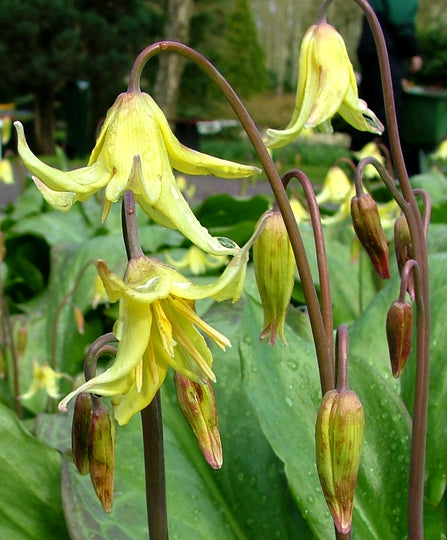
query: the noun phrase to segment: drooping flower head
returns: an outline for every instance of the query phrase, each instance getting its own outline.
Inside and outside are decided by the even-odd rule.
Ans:
[[[206,252],[218,255],[235,253],[235,249],[222,246],[218,240],[210,236],[208,232],[198,221],[184,198],[174,177],[173,168],[188,174],[200,175],[211,174],[225,178],[239,178],[249,176],[258,171],[256,167],[241,165],[194,151],[182,145],[173,134],[162,111],[148,94],[140,92],[127,92],[119,95],[108,113],[87,166],[73,171],[63,172],[44,164],[31,151],[26,142],[23,127],[19,121],[15,123],[18,136],[18,151],[27,168],[34,176],[34,181],[44,197],[51,206],[62,211],[68,211],[76,201],[84,201],[99,190],[105,187],[105,202],[103,212],[103,220],[107,217],[111,204],[119,199],[126,190],[132,190],[138,203],[149,216],[163,226],[176,229]]]
[[[366,103],[358,97],[357,85],[353,68],[348,56],[345,44],[341,35],[333,27],[324,21],[309,28],[302,41],[299,60],[299,72],[295,108],[291,121],[285,130],[267,129],[267,135],[270,139],[267,143],[270,148],[277,148],[287,145],[297,137],[303,129],[317,127],[327,131],[331,130],[330,120],[337,112],[350,124],[358,130],[381,134],[384,128],[373,112],[369,110]]]
[[[203,334],[210,338],[223,349],[231,345],[229,340],[202,320],[195,312],[195,300],[210,297],[217,300],[238,299],[243,285],[249,250],[243,248],[235,256],[222,274],[213,284],[196,285],[172,268],[155,259],[142,256],[129,261],[124,280],[112,273],[104,261],[97,261],[96,266],[111,302],[120,300],[119,317],[114,326],[114,332],[118,342],[117,355],[111,367],[86,382],[66,397],[59,406],[62,411],[66,410],[68,402],[77,395],[83,392],[113,397],[116,419],[121,424],[126,424],[131,417],[149,404],[163,381],[169,366],[193,381],[202,382],[208,379],[216,380],[211,368],[212,356]]]

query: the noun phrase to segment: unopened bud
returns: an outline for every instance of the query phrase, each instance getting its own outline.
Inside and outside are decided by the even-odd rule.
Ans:
[[[351,201],[351,214],[354,229],[360,241],[367,252],[377,273],[382,279],[386,279],[390,278],[389,258],[389,250],[387,240],[381,224],[377,206],[373,198],[367,192],[353,197]]]
[[[221,468],[223,461],[222,449],[218,423],[217,405],[215,396],[211,381],[207,380],[203,385],[192,381],[175,371],[174,379],[180,408],[185,418],[191,427],[198,442],[201,451],[207,462],[215,469]]]
[[[89,444],[91,420],[92,420],[92,399],[90,394],[86,393],[80,393],[75,400],[72,424],[72,455],[74,464],[80,473],[84,475],[89,472],[89,456],[88,452]]]
[[[407,220],[403,212],[395,222],[394,227],[394,236],[396,257],[399,273],[401,275],[405,265],[409,260],[414,259],[414,251],[413,244],[410,233]],[[407,283],[407,290],[411,298],[414,300],[415,296],[415,289],[413,273],[412,272],[408,274]]]
[[[23,355],[25,351],[27,340],[27,331],[26,324],[23,319],[21,323],[17,333],[17,338],[16,353],[18,358],[20,359]]]
[[[73,311],[75,319],[76,324],[79,334],[83,335],[85,330],[85,323],[84,316],[81,310],[78,306],[74,305],[73,307]]]
[[[114,421],[110,414],[108,409],[103,404],[93,409],[90,429],[89,446],[89,469],[91,480],[98,498],[105,512],[110,513],[112,509],[113,502],[114,480],[114,457],[115,435],[115,428]]]
[[[292,249],[282,216],[279,211],[268,211],[265,223],[265,228],[256,240],[253,246],[253,260],[256,280],[263,307],[264,317],[264,324],[260,339],[274,345],[278,334],[283,342],[286,343],[284,331],[286,312],[290,301],[294,283],[295,271],[295,261]]]
[[[348,390],[330,390],[324,396],[317,417],[315,433],[316,443],[316,459],[318,472],[324,495],[336,527],[340,533],[345,534],[349,532],[351,528],[354,496],[357,479],[364,433],[364,414],[363,407],[355,392]]]
[[[410,303],[396,300],[391,306],[388,312],[386,322],[386,330],[391,366],[394,377],[398,378],[406,364],[411,350],[412,326],[412,309]]]

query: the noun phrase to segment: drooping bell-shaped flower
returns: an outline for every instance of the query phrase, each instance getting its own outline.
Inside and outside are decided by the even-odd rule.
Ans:
[[[60,171],[45,164],[32,153],[26,142],[23,127],[20,122],[15,122],[18,138],[18,151],[28,170],[33,174],[35,183],[48,203],[56,209],[67,212],[76,201],[84,201],[99,190],[105,187],[105,202],[103,212],[103,220],[107,217],[111,204],[119,199],[126,190],[132,190],[138,203],[149,216],[163,226],[176,229],[206,252],[218,255],[235,253],[235,249],[226,248],[216,239],[210,236],[207,230],[199,223],[182,194],[173,174],[173,168],[187,174],[202,175],[211,174],[225,178],[239,178],[249,176],[259,171],[256,167],[242,165],[194,151],[182,145],[173,134],[162,111],[148,94],[140,92],[127,92],[119,95],[108,113],[87,166],[73,171]]]
[[[292,118],[286,129],[282,130],[267,129],[268,140],[267,145],[271,148],[278,148],[286,145],[293,141],[305,127],[316,127],[327,131],[331,130],[330,120],[337,112],[350,124],[358,130],[381,134],[385,128],[363,100],[359,99],[356,80],[352,64],[349,59],[344,40],[334,27],[325,22],[321,22],[310,27],[306,33],[301,44],[296,101]]]
[[[30,386],[26,393],[20,396],[23,400],[29,399],[35,395],[40,389],[44,389],[48,396],[56,400],[60,396],[58,386],[58,381],[60,378],[67,377],[65,374],[59,373],[54,370],[48,365],[40,365],[36,362],[34,362],[33,373],[33,378]]]
[[[156,260],[144,256],[129,260],[124,280],[112,273],[104,261],[97,261],[96,266],[111,302],[120,301],[119,317],[114,326],[114,332],[119,344],[116,357],[111,367],[86,382],[67,396],[59,405],[61,411],[66,410],[68,401],[84,391],[102,396],[112,396],[116,419],[121,424],[126,424],[131,417],[149,404],[163,381],[169,366],[190,379],[200,383],[207,379],[216,380],[211,368],[212,356],[203,334],[207,336],[223,349],[231,345],[228,339],[201,319],[195,312],[195,300],[210,297],[219,301],[229,299],[236,301],[240,296],[243,286],[250,243],[236,254],[220,277],[212,284],[196,285],[172,268]]]
[[[353,186],[348,177],[341,167],[334,165],[329,170],[325,178],[321,192],[316,197],[317,203],[320,204],[328,203],[335,204],[343,202]]]

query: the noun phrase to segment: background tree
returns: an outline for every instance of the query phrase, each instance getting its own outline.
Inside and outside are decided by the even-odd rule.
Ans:
[[[79,14],[71,0],[25,0],[18,2],[14,0],[0,0],[0,26],[1,30],[0,53],[0,92],[1,100],[13,100],[17,94],[30,93],[34,96],[35,141],[38,152],[47,154],[54,152],[54,140],[53,136],[55,123],[54,106],[56,95],[70,78],[74,76],[78,67],[80,46],[79,23]]]
[[[93,126],[97,126],[118,94],[126,89],[128,75],[136,55],[147,45],[159,38],[158,30],[162,15],[162,11],[159,6],[160,2],[148,2],[144,0],[73,0],[80,15],[80,34],[84,61],[81,68],[77,73],[77,77],[90,82]],[[149,75],[149,70],[145,70],[145,76]]]
[[[177,110],[179,89],[185,64],[185,60],[180,55],[161,55],[154,90],[154,96],[160,106],[169,120],[177,117]],[[182,43],[189,44],[190,26],[190,22],[194,12],[195,3],[194,0],[168,0],[166,7],[166,19],[163,39],[177,41]]]
[[[223,73],[241,96],[246,97],[265,90],[267,82],[264,51],[259,42],[257,29],[254,20],[249,0],[234,0],[233,6],[227,18],[225,38],[220,66]]]

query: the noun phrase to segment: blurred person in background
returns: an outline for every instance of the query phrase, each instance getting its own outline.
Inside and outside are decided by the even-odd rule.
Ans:
[[[403,91],[403,82],[408,72],[415,73],[421,69],[423,60],[420,55],[416,36],[415,21],[418,8],[418,0],[368,0],[379,20],[383,31],[389,56],[397,118],[399,122],[402,107]],[[386,126],[385,111],[379,65],[373,36],[365,16],[362,23],[362,31],[357,50],[357,54],[361,69],[361,78],[359,86],[359,96],[367,102],[367,105]],[[352,136],[352,150],[356,151],[360,149],[374,137],[366,132],[358,132]],[[419,173],[419,166],[417,153],[413,152],[405,155],[409,174]],[[389,141],[386,128],[381,140],[389,148]]]

